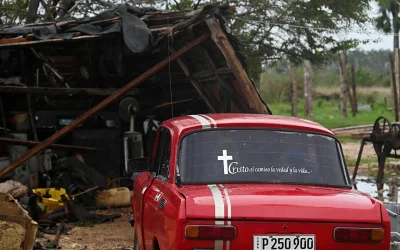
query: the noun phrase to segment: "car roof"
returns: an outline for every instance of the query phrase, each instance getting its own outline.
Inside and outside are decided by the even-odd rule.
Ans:
[[[291,130],[325,134],[325,135],[334,136],[332,132],[318,123],[308,120],[294,117],[273,115],[225,113],[223,114],[207,114],[187,115],[174,118],[164,121],[162,125],[170,129],[180,137],[189,132],[196,130],[222,128],[265,128],[287,130]]]

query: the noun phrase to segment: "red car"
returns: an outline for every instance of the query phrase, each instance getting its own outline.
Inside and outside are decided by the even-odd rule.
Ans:
[[[134,179],[133,214],[132,222],[135,228],[134,249],[159,250],[268,250],[274,249],[287,250],[390,250],[390,222],[387,211],[381,202],[352,188],[351,183],[340,144],[329,130],[312,121],[287,117],[251,114],[214,114],[186,116],[167,120],[160,126],[151,163]]]

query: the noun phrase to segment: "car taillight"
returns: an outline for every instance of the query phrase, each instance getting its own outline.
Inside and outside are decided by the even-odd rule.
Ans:
[[[336,241],[355,242],[379,242],[384,240],[384,230],[380,228],[335,228],[334,233],[334,238]]]
[[[233,226],[206,226],[192,225],[188,225],[185,229],[185,237],[190,240],[194,239],[199,240],[231,240],[235,239],[236,235],[236,228]]]

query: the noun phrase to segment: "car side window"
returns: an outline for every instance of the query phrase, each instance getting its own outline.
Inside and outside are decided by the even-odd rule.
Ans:
[[[171,143],[171,136],[168,130],[166,129],[162,132],[164,133],[164,137],[162,149],[160,163],[159,170],[157,175],[162,179],[166,181],[170,180],[169,179],[169,173],[170,169],[169,165],[170,161]]]
[[[165,129],[164,128],[160,128],[158,141],[157,143],[156,152],[153,160],[151,164],[151,172],[158,173],[160,163],[161,159],[164,139],[165,132],[164,134]]]

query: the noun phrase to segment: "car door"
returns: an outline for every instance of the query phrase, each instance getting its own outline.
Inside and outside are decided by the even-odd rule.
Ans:
[[[171,135],[168,129],[164,127],[160,128],[160,138],[154,162],[154,166],[156,170],[156,175],[150,187],[146,191],[144,195],[143,228],[145,249],[153,249],[153,240],[156,236],[161,247],[166,240],[166,234],[159,232],[164,232],[165,220],[163,213],[165,207],[165,203],[170,192],[168,183],[169,179],[169,164],[171,148]]]
[[[160,159],[163,146],[163,134],[160,129],[157,134],[155,142],[155,152],[151,160],[150,165],[149,171],[141,174],[135,179],[134,186],[134,204],[135,224],[135,230],[136,236],[138,240],[138,245],[139,249],[144,249],[144,233],[143,220],[145,211],[144,208],[144,203],[145,195],[149,188],[152,184],[157,171]]]

